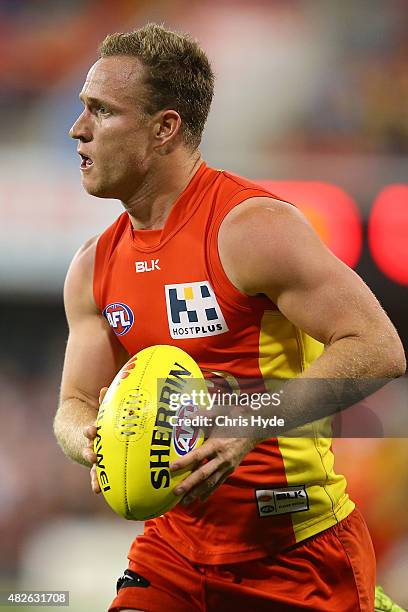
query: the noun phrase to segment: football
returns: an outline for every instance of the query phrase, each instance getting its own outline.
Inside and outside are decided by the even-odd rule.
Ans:
[[[195,397],[192,391],[207,393],[207,388],[201,370],[193,359],[184,351],[174,346],[158,345],[144,349],[131,358],[115,376],[100,406],[96,423],[97,429],[94,447],[97,458],[96,470],[99,483],[106,502],[118,515],[131,520],[145,520],[165,513],[181,500],[172,491],[190,472],[186,470],[175,473],[170,472],[169,465],[180,456],[201,445],[204,440],[204,433],[191,423],[200,408],[188,398]]]

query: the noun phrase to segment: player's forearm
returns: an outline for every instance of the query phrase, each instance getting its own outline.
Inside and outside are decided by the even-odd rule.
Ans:
[[[398,337],[390,336],[388,341],[383,340],[380,345],[371,338],[362,338],[350,336],[341,338],[329,345],[318,359],[300,375],[285,382],[279,381],[278,387],[274,383],[274,388],[279,390],[279,405],[273,400],[254,411],[251,402],[246,407],[242,404],[232,409],[226,407],[227,415],[248,417],[249,423],[254,414],[265,419],[266,424],[273,416],[282,420],[277,428],[273,422],[268,430],[267,437],[273,437],[286,435],[293,430],[326,417],[331,416],[369,396],[392,379],[402,375],[405,371],[405,357]],[[220,436],[237,435],[237,429],[233,427],[227,431],[223,428],[219,431]],[[293,431],[294,435],[299,435],[300,431]]]
[[[91,465],[83,458],[82,453],[83,449],[87,446],[88,441],[84,434],[84,428],[95,423],[97,412],[94,406],[89,405],[86,401],[75,398],[68,398],[61,401],[54,420],[54,431],[58,442],[65,454],[74,461],[87,466]]]
[[[379,344],[368,338],[351,337],[343,337],[327,347],[320,357],[296,379],[285,384],[281,405],[278,411],[280,416],[284,418],[286,431],[334,414],[360,401],[382,387],[388,381],[404,374],[406,365],[404,353],[398,337],[389,339]]]
[[[406,364],[403,346],[396,332],[383,337],[379,334],[365,337],[349,336],[340,338],[327,347],[320,357],[311,364],[301,376],[305,378],[395,378],[405,374]]]

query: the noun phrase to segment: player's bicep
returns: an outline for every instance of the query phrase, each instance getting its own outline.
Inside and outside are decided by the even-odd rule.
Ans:
[[[297,272],[293,279],[286,279],[277,288],[266,281],[265,292],[276,304],[281,312],[293,323],[307,333],[325,344],[330,344],[342,337],[349,336],[360,337],[373,330],[376,322],[384,317],[383,311],[374,296],[358,275],[331,254],[322,246],[317,246],[314,253],[315,261],[306,265],[299,261]]]
[[[279,248],[272,250],[277,263],[273,271],[264,277],[264,292],[273,300],[280,310],[290,321],[310,335],[327,345],[345,337],[356,337],[368,339],[376,330],[393,328],[374,295],[360,277],[332,253],[320,239],[308,222],[296,210],[283,221],[282,232],[287,236]]]
[[[389,323],[373,294],[359,277],[329,251],[300,212],[288,204],[265,198],[255,198],[238,207],[221,226],[219,241],[220,256],[227,275],[239,290],[250,295],[266,294],[291,322],[325,344],[332,342],[338,337],[360,335],[380,321],[383,326]]]

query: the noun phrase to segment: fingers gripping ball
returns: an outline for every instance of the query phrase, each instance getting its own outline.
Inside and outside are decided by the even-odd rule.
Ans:
[[[97,431],[94,447],[97,458],[96,470],[99,483],[106,501],[115,512],[126,519],[143,520],[164,514],[181,500],[172,491],[191,471],[171,473],[169,469],[170,463],[203,443],[204,436],[201,430],[192,426],[189,422],[199,408],[187,399],[196,397],[191,392],[207,391],[204,379],[199,367],[189,355],[179,348],[165,345],[158,345],[144,349],[129,360],[118,373],[109,388],[100,407],[97,420]]]

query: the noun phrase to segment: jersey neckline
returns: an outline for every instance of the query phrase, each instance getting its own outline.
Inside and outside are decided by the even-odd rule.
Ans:
[[[133,245],[138,251],[149,252],[158,250],[180,230],[190,218],[199,204],[207,188],[218,173],[207,166],[203,160],[198,169],[184,190],[177,199],[171,209],[162,229],[148,230],[138,230],[133,228],[129,214],[128,217],[128,227]],[[198,197],[194,197],[196,193]]]

